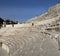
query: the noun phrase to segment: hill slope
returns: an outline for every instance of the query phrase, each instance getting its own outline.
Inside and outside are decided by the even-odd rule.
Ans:
[[[60,16],[59,13],[60,15],[60,4],[57,4],[53,6],[48,9],[48,11],[41,15],[31,19],[28,21],[26,22],[37,22],[43,20],[44,20],[48,19],[46,20],[51,19],[55,17]]]

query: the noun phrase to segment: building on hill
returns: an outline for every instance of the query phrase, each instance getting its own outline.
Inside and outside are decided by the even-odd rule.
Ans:
[[[18,22],[16,21],[11,20],[7,19],[5,20],[6,24],[18,24]]]

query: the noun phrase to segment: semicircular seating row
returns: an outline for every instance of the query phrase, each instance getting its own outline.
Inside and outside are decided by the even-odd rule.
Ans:
[[[9,51],[10,55],[15,56],[38,56],[38,55],[40,52],[40,47],[43,42],[46,38],[45,39],[45,35],[42,34],[37,31],[38,32],[32,32],[28,33],[28,32],[23,34],[22,36],[19,32],[18,35],[8,36],[10,37],[2,38],[6,40],[4,43],[9,47]],[[46,35],[46,37],[47,37],[47,36]]]

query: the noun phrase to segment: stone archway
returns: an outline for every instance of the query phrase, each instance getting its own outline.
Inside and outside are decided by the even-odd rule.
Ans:
[[[9,55],[9,48],[6,44],[2,44],[2,49],[4,49]]]
[[[6,40],[0,39],[0,48],[4,50],[9,54],[9,47],[3,42]]]

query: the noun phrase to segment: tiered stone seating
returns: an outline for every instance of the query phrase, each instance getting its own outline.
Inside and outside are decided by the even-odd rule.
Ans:
[[[46,51],[47,52],[45,49],[47,47],[44,48],[45,45],[43,45],[45,43],[45,44],[47,43],[48,45],[47,40],[48,42],[51,43],[49,42],[49,39],[52,40],[50,39],[50,35],[47,34],[41,33],[42,30],[41,28],[43,28],[43,27],[40,28],[40,26],[26,27],[26,28],[16,28],[14,30],[12,28],[11,31],[9,30],[9,31],[13,33],[14,32],[14,35],[8,35],[8,36],[2,37],[2,39],[4,39],[5,41],[2,42],[5,44],[9,47],[9,54],[10,56],[41,56],[41,55],[44,56]],[[8,33],[8,30],[7,33]],[[44,28],[45,29],[45,28]],[[13,30],[13,31],[12,30]]]

